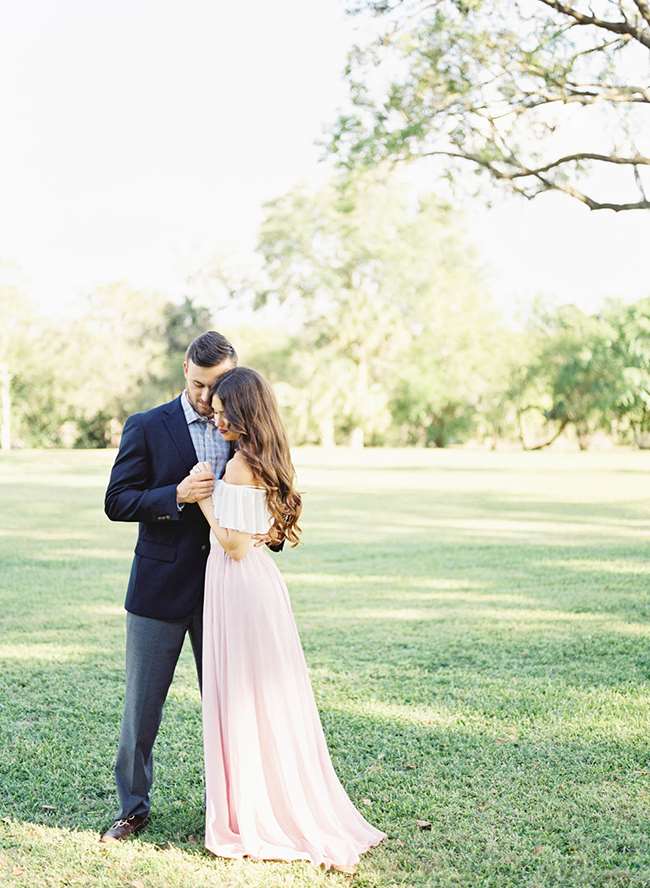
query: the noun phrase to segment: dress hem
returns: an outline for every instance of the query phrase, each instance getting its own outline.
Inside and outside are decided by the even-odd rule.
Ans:
[[[379,837],[365,844],[358,852],[356,860],[344,862],[322,859],[316,860],[306,852],[296,852],[296,856],[288,857],[260,857],[244,851],[227,853],[223,850],[215,852],[209,845],[205,845],[207,851],[215,857],[230,859],[248,859],[259,862],[281,862],[285,863],[306,862],[316,867],[324,867],[328,870],[337,866],[356,866],[360,861],[360,857],[372,848],[376,847],[387,838],[387,834],[382,833]]]

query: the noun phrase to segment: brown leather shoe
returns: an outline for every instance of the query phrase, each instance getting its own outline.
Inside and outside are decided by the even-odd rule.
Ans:
[[[149,819],[149,815],[130,815],[129,818],[116,820],[109,829],[104,832],[100,838],[100,842],[105,843],[110,843],[120,841],[126,839],[142,830],[147,824]]]

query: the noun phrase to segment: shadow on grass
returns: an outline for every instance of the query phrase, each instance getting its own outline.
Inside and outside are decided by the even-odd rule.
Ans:
[[[373,853],[368,867],[377,873],[377,885],[601,885],[614,871],[622,884],[649,884],[647,845],[641,841],[648,808],[642,804],[648,773],[647,736],[638,727],[647,716],[648,648],[647,545],[639,533],[649,514],[645,504],[555,502],[500,493],[401,492],[397,501],[390,493],[308,494],[306,547],[277,557],[288,583],[336,768],[357,806],[391,835],[391,843]],[[3,816],[75,830],[101,830],[117,807],[112,772],[123,697],[123,598],[136,528],[116,526],[92,516],[87,490],[53,486],[47,492],[56,500],[43,513],[52,524],[50,533],[32,529],[42,518],[22,511],[3,540],[3,633],[0,645],[0,799]],[[141,842],[176,845],[194,856],[202,852],[188,837],[202,838],[203,814],[200,707],[191,664],[185,662],[172,689],[157,747],[153,823]],[[431,821],[432,831],[417,829],[416,818]],[[65,538],[56,537],[67,508]]]
[[[447,707],[446,717],[417,723],[418,714],[398,718],[373,712],[368,685],[355,703],[322,705],[322,719],[337,772],[356,805],[368,819],[390,834],[390,842],[370,854],[370,865],[386,880],[411,878],[414,885],[436,873],[447,872],[450,883],[480,884],[480,879],[501,872],[504,885],[516,884],[523,868],[550,886],[555,873],[566,871],[569,886],[576,870],[596,875],[609,867],[621,867],[637,873],[650,865],[645,831],[649,826],[643,788],[647,779],[647,746],[640,732],[627,737],[588,726],[570,736],[547,723],[541,731],[539,718],[550,718],[550,710],[533,711],[542,691],[540,685],[521,689],[516,706],[498,720],[480,719],[470,700]],[[110,820],[116,803],[111,768],[117,741],[121,681],[116,674],[97,676],[96,660],[72,667],[58,664],[45,669],[26,667],[9,675],[10,696],[3,695],[3,748],[13,752],[2,760],[2,814],[16,820],[65,829],[99,832]],[[143,845],[176,846],[185,853],[203,856],[203,798],[199,701],[171,697],[158,741],[152,824],[139,840]],[[430,821],[431,831],[418,829],[416,820]],[[489,716],[489,695],[483,699],[483,714]],[[498,693],[509,683],[505,673]],[[409,681],[405,681],[404,696],[409,696]],[[23,690],[16,690],[18,676]]]

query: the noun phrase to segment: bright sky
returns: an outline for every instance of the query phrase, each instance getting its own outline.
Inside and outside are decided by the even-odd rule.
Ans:
[[[0,278],[20,281],[46,311],[57,314],[98,284],[122,279],[180,296],[185,277],[211,255],[245,252],[253,244],[262,202],[303,181],[324,176],[316,142],[346,96],[341,74],[353,27],[343,14],[343,0],[240,0],[236,3],[195,0],[112,0],[108,4],[86,0],[4,0],[3,28],[0,37],[0,99],[5,125],[1,143]],[[607,295],[637,298],[650,293],[647,277],[650,213],[594,214],[557,195],[532,204],[506,200],[492,210],[472,209],[468,217],[469,232],[486,264],[499,302],[512,314],[539,293],[594,309]]]

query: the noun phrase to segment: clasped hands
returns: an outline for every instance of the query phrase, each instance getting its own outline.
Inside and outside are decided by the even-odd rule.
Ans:
[[[197,463],[191,470],[188,476],[181,481],[177,488],[177,503],[195,503],[211,497],[214,489],[215,478],[213,470],[208,462],[203,461]],[[253,534],[252,538],[256,547],[264,545],[272,541],[268,534]]]
[[[190,503],[195,503],[201,500],[208,498],[212,495],[214,487],[215,477],[209,463],[205,462],[199,462],[192,469],[189,474],[181,481],[177,487],[177,501],[179,504]]]

